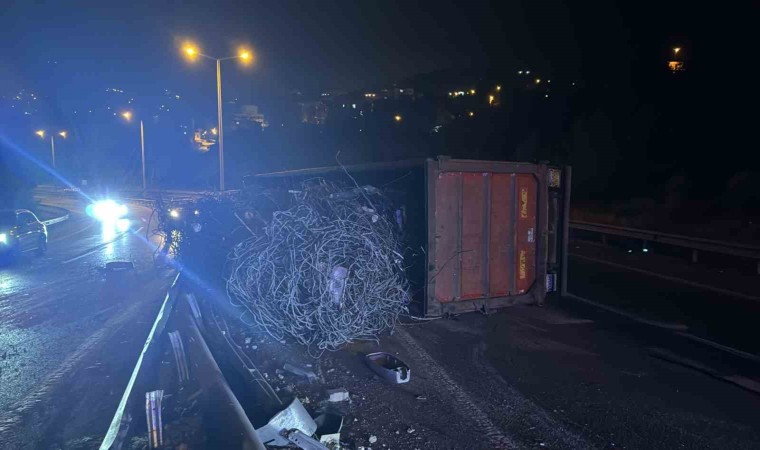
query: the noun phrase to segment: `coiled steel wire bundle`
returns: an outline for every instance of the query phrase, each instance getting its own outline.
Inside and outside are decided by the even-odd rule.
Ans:
[[[394,328],[400,314],[406,312],[410,297],[404,270],[402,247],[394,214],[383,195],[375,188],[368,186],[345,190],[323,180],[311,180],[298,192],[294,206],[274,213],[263,235],[255,236],[235,246],[230,256],[231,270],[227,283],[227,290],[232,304],[245,309],[243,319],[264,330],[278,341],[289,335],[314,353],[338,349],[344,344],[359,340],[377,340],[378,335]]]

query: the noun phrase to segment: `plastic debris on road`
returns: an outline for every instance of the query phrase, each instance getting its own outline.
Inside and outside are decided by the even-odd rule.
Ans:
[[[269,420],[267,424],[256,430],[262,442],[268,445],[279,446],[285,446],[289,445],[290,441],[282,435],[282,431],[287,431],[295,429],[299,430],[308,436],[313,435],[317,428],[317,425],[303,406],[296,397],[286,408],[278,413]]]
[[[282,369],[295,375],[306,377],[311,384],[317,380],[317,375],[312,371],[289,363],[285,363]]]
[[[365,360],[370,368],[382,378],[388,382],[396,384],[407,383],[410,379],[411,371],[408,365],[395,356],[385,352],[370,353],[366,355]]]
[[[333,389],[327,390],[328,398],[329,402],[340,402],[349,400],[349,394],[347,390],[342,388],[337,389]]]

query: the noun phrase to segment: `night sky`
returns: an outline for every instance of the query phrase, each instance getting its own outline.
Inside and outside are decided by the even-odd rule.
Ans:
[[[89,88],[109,83],[124,89],[140,91],[167,87],[178,92],[203,92],[214,87],[205,80],[214,74],[212,67],[189,67],[176,51],[183,38],[192,38],[209,54],[220,56],[233,53],[240,43],[253,47],[257,61],[252,74],[227,68],[225,75],[242,96],[256,91],[342,89],[363,87],[394,81],[409,75],[454,67],[485,67],[506,71],[521,65],[557,75],[599,77],[602,70],[613,76],[629,72],[634,64],[648,59],[659,60],[671,44],[699,47],[692,54],[712,58],[718,53],[733,57],[748,49],[749,13],[758,9],[717,11],[687,2],[631,3],[538,1],[490,2],[418,2],[322,1],[223,2],[137,1],[123,2],[16,1],[3,9],[0,17],[3,58],[0,75],[6,83],[44,85],[65,104],[81,99]]]
[[[597,156],[611,158],[624,167],[626,158],[672,171],[684,166],[702,176],[719,167],[726,178],[742,167],[756,168],[760,159],[753,149],[757,96],[755,29],[760,2],[721,5],[692,2],[557,1],[433,2],[322,1],[220,2],[150,1],[137,0],[126,2],[6,1],[0,13],[0,80],[4,96],[21,88],[37,90],[41,101],[60,118],[70,118],[73,110],[107,105],[105,88],[117,88],[142,97],[160,96],[167,89],[182,96],[203,126],[209,126],[215,118],[214,62],[202,60],[190,65],[180,54],[181,42],[190,38],[207,54],[221,57],[234,54],[240,45],[252,47],[256,62],[247,69],[231,61],[223,63],[224,99],[265,105],[264,96],[284,98],[297,89],[309,97],[327,90],[376,89],[421,73],[463,68],[499,81],[521,69],[584,86],[583,98],[566,122],[590,120],[589,133],[594,136],[593,114],[602,114],[610,124],[623,156],[600,155],[596,149],[573,163],[591,167]],[[674,46],[682,47],[688,70],[675,81],[663,66]],[[669,138],[668,144],[649,145],[647,135]],[[641,127],[626,120],[643,111]],[[20,131],[25,138],[33,141],[30,130]],[[646,129],[648,123],[657,123],[657,130]]]

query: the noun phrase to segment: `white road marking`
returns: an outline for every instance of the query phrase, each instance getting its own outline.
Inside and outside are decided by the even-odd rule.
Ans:
[[[616,308],[599,303],[576,295],[568,292],[565,296],[576,300],[625,317],[634,321],[657,327],[671,330],[682,331],[688,330],[688,326],[681,324],[673,324],[649,320],[634,314],[623,311]]]
[[[677,334],[688,339],[696,341],[708,346],[733,354],[737,356],[757,362],[760,362],[760,356],[756,355],[740,350],[712,341],[699,337],[689,333],[681,333],[677,333]]]
[[[722,294],[753,301],[760,301],[760,297],[754,296],[747,294],[713,286],[672,276],[667,275],[625,265],[611,262],[591,257],[570,253],[570,256],[606,265],[613,267],[644,274],[658,278],[679,283],[698,288],[715,292]]]

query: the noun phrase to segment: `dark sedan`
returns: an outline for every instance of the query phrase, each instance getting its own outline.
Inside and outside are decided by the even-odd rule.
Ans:
[[[47,247],[47,228],[31,211],[21,209],[17,210],[0,210],[0,255],[7,256],[16,256],[25,251],[34,251],[39,255],[45,254]]]

